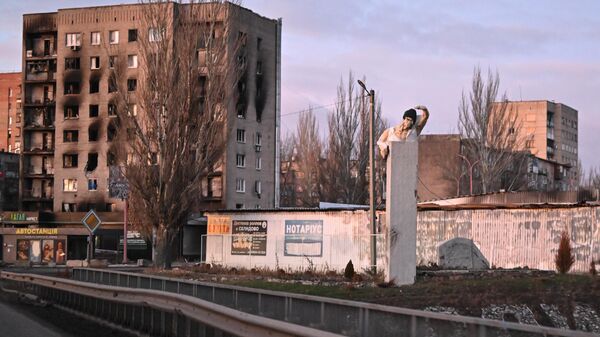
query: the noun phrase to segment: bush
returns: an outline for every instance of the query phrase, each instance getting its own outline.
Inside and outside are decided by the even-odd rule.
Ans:
[[[344,277],[347,279],[352,280],[355,274],[354,266],[353,265],[352,261],[350,260],[346,266],[344,272]]]
[[[560,242],[558,250],[555,257],[555,263],[557,271],[561,274],[566,274],[571,268],[575,261],[574,255],[573,255],[569,236],[567,231],[563,231]]]

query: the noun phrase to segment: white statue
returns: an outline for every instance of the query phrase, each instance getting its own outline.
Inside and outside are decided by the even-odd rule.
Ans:
[[[386,129],[378,139],[377,144],[379,147],[381,156],[386,160],[389,152],[389,143],[392,141],[417,141],[420,134],[426,123],[429,117],[429,111],[424,105],[419,105],[414,108],[412,108],[404,112],[402,124]],[[415,109],[421,110],[423,113],[418,117]]]

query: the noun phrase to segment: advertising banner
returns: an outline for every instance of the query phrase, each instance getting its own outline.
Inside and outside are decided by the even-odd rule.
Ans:
[[[230,234],[230,229],[231,219],[228,217],[209,217],[207,224],[207,235],[226,234]]]
[[[285,220],[284,256],[296,256],[317,257],[321,257],[323,252],[323,220]]]
[[[232,230],[231,253],[233,255],[266,255],[267,241],[267,221],[260,221],[262,220],[254,221],[232,221]]]

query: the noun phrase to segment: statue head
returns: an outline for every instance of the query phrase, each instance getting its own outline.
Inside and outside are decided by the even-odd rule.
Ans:
[[[403,129],[410,129],[414,124],[417,118],[416,110],[412,108],[404,112],[402,125]]]

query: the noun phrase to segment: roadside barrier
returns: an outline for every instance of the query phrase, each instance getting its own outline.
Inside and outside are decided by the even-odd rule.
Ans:
[[[506,336],[553,336],[576,337],[597,337],[598,335],[584,332],[470,317],[438,313],[352,301],[226,285],[125,272],[96,269],[73,268],[73,278],[80,281],[121,287],[145,289],[181,294],[231,308],[245,313],[348,336],[378,337],[383,336],[439,336],[471,336],[475,337]]]
[[[129,332],[133,331],[152,336],[180,336],[184,337],[211,336],[312,336],[332,337],[339,335],[307,327],[242,312],[197,298],[158,290],[125,288],[31,274],[1,272],[0,277],[4,288],[15,290],[21,293],[33,295],[56,306],[118,327]]]

